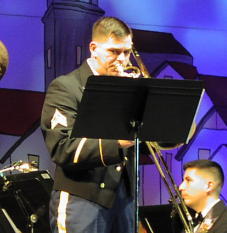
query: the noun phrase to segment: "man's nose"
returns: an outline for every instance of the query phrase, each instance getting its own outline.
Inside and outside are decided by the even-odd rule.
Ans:
[[[178,190],[179,188],[179,191],[182,191],[184,188],[184,182],[182,182],[179,186]]]
[[[127,58],[126,57],[124,52],[123,52],[119,53],[119,54],[117,58],[117,60],[122,61],[123,61]]]

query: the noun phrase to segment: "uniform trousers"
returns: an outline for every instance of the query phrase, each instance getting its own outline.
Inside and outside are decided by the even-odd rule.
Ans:
[[[50,217],[50,224],[52,233],[132,233],[134,228],[134,205],[133,198],[128,196],[126,193],[124,182],[122,182],[117,192],[117,196],[112,208],[106,208],[95,203],[84,199],[74,195],[61,191],[52,191],[49,211]]]

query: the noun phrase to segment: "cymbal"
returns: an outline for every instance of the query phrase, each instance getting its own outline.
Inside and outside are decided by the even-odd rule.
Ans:
[[[8,66],[9,61],[9,57],[7,49],[3,43],[4,42],[0,41],[0,79],[2,78],[5,73]]]

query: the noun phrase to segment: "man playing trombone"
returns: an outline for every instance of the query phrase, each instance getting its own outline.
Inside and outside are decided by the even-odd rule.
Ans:
[[[220,200],[220,195],[224,182],[224,174],[222,169],[220,165],[214,161],[206,160],[197,160],[186,163],[184,166],[185,173],[184,174],[183,182],[180,184],[179,189],[186,205],[195,211],[194,224],[194,233],[227,233],[227,208],[224,204],[224,202]]]
[[[123,140],[117,140],[78,138],[71,137],[71,132],[77,116],[77,112],[88,77],[92,75],[100,75],[125,76],[124,69],[128,63],[132,48],[132,34],[131,30],[125,23],[118,19],[113,17],[105,17],[100,19],[94,24],[92,34],[92,40],[89,45],[91,56],[77,69],[68,74],[55,79],[50,85],[47,92],[42,114],[41,124],[46,144],[53,161],[56,163],[53,191],[51,195],[50,208],[50,224],[53,233],[114,233],[133,233],[133,215],[134,217],[132,190],[133,170],[132,165],[133,153],[129,154],[127,150],[134,145],[134,142]]]

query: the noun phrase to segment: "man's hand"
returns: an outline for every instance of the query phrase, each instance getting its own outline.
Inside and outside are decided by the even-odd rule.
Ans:
[[[128,148],[132,146],[134,146],[135,142],[134,144],[134,141],[124,140],[118,140],[119,146],[122,148]]]

